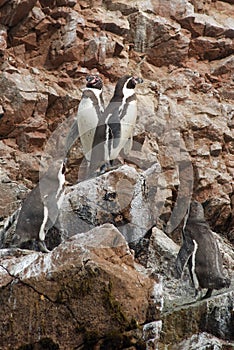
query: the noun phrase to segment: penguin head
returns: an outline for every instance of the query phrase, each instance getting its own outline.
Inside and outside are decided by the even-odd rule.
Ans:
[[[114,95],[117,96],[123,96],[124,94],[124,90],[125,92],[129,91],[132,95],[131,90],[132,92],[138,83],[142,83],[143,81],[141,78],[132,76],[131,75],[127,75],[119,79],[116,85]]]
[[[91,88],[95,88],[101,90],[103,86],[103,83],[101,78],[97,75],[88,75],[86,78],[87,84],[86,82],[86,87]]]
[[[191,202],[189,212],[189,219],[192,220],[196,220],[203,221],[205,220],[204,216],[204,212],[203,207],[201,203],[195,200],[194,200],[192,201]]]
[[[132,76],[131,78],[130,76],[130,80],[129,78],[126,85],[127,88],[131,89],[132,88],[133,90],[138,83],[143,83],[143,79],[139,77],[136,77]]]

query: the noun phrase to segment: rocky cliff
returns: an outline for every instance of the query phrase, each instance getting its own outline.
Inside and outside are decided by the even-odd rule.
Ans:
[[[104,83],[104,100],[108,103],[118,78],[128,73],[139,75],[145,82],[137,87],[138,117],[134,135],[133,149],[129,155],[121,155],[118,168],[98,177],[83,182],[85,164],[79,139],[68,153],[68,164],[66,194],[57,227],[48,239],[52,252],[46,255],[36,252],[1,250],[1,297],[2,303],[0,348],[6,349],[231,349],[234,345],[233,283],[228,290],[219,291],[207,301],[195,302],[188,275],[181,281],[174,280],[173,273],[175,259],[181,240],[181,226],[192,195],[204,205],[206,218],[216,235],[224,261],[225,271],[233,280],[234,256],[233,250],[234,238],[234,103],[233,71],[234,67],[234,1],[188,0],[88,0],[35,0],[11,1],[0,0],[0,190],[0,224],[18,208],[30,189],[34,187],[51,158],[64,152],[64,141],[77,109],[87,73],[99,73]],[[58,240],[53,236],[60,235]]]

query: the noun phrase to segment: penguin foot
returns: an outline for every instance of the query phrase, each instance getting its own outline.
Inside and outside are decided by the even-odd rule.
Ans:
[[[211,296],[213,289],[211,289],[209,288],[206,293],[201,299],[202,300],[209,298]]]
[[[119,164],[114,165],[112,164],[107,163],[105,164],[101,167],[99,172],[98,174],[100,175],[108,171],[111,171],[119,168]]]
[[[46,245],[44,241],[38,241],[38,246],[40,251],[44,253],[50,253],[50,249],[49,251],[47,247],[46,246]]]
[[[108,171],[110,167],[110,163],[108,163],[110,162],[106,163],[101,166],[99,171],[98,172],[99,175],[103,174],[107,171]]]

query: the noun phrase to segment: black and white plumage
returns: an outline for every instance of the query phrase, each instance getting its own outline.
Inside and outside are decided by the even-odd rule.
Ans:
[[[101,79],[98,75],[88,75],[86,78],[86,86],[83,91],[81,100],[79,104],[77,114],[70,130],[69,134],[67,138],[66,147],[66,152],[68,151],[74,142],[79,136],[82,144],[84,155],[87,161],[90,162],[91,157],[91,153],[95,131],[104,110],[104,103],[102,93],[103,83]]]
[[[55,223],[62,203],[64,191],[65,175],[65,161],[60,159],[54,162],[40,180],[36,186],[28,195],[24,201],[21,208],[16,226],[15,236],[14,237],[11,245],[14,247],[25,248],[25,243],[37,241],[39,250],[43,252],[49,252],[45,244],[45,238],[48,231]]]
[[[106,163],[117,158],[123,147],[126,154],[132,149],[132,143],[133,133],[137,117],[137,100],[135,90],[136,85],[143,82],[142,78],[137,78],[133,76],[127,75],[118,80],[117,85],[116,83],[114,94],[109,103],[102,116],[98,127],[96,130],[93,143],[93,151],[91,163],[100,162]]]
[[[212,293],[213,289],[221,289],[230,285],[230,279],[224,276],[223,272],[222,257],[216,240],[209,226],[205,220],[203,208],[201,204],[196,201],[192,201],[188,212],[185,218],[185,221],[183,229],[183,243],[176,260],[176,277],[180,278],[187,263],[191,278],[196,291],[196,295],[204,288],[208,289],[203,299],[210,297]]]

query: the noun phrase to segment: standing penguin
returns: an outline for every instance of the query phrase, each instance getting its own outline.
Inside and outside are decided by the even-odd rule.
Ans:
[[[183,243],[176,260],[176,277],[180,278],[187,263],[191,278],[196,291],[197,296],[203,287],[208,289],[203,299],[210,297],[212,293],[213,289],[220,289],[230,286],[230,279],[225,277],[223,274],[222,258],[215,238],[209,226],[205,221],[203,207],[198,201],[192,201],[190,207],[189,211],[186,216],[183,231]]]
[[[101,79],[98,75],[88,75],[86,78],[86,87],[83,91],[82,97],[78,107],[78,111],[67,138],[66,147],[66,152],[69,150],[75,140],[80,136],[81,143],[83,148],[84,155],[87,161],[90,163],[92,146],[95,132],[97,126],[102,114],[104,111],[104,103],[102,93],[103,83]]]
[[[117,85],[116,83],[114,94],[110,101],[101,118],[98,126],[94,135],[93,148],[91,163],[99,162],[103,161],[103,163],[110,162],[117,158],[123,147],[126,154],[131,150],[132,146],[133,131],[135,126],[137,115],[137,100],[135,90],[136,85],[143,82],[142,78],[137,78],[133,76],[127,75],[118,80]]]
[[[48,231],[55,223],[59,213],[63,198],[65,178],[65,161],[60,159],[54,162],[40,180],[36,187],[31,191],[24,201],[21,208],[16,226],[15,236],[14,237],[11,245],[17,247],[23,248],[28,242],[37,241],[39,250],[43,252],[49,252],[45,243],[45,238]]]

